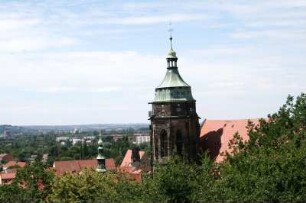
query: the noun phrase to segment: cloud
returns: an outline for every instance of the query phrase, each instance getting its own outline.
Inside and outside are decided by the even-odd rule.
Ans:
[[[69,46],[77,44],[77,40],[70,38],[66,38],[52,39],[52,37],[43,36],[39,36],[35,38],[31,37],[27,36],[29,37],[16,37],[12,39],[2,40],[0,40],[0,53],[12,53],[21,52],[36,51],[45,50],[49,48],[53,48]]]
[[[286,40],[294,41],[299,40],[306,40],[306,27],[305,30],[291,31],[285,32],[284,33],[282,29],[278,29],[262,31],[242,31],[244,32],[239,31],[232,34],[231,36],[236,39],[252,39],[259,38],[267,40],[271,40],[275,41]]]
[[[174,14],[170,15],[166,15],[150,16],[141,16],[127,17],[111,19],[105,22],[113,24],[134,25],[144,25],[162,23],[169,23],[169,21],[174,22],[182,22],[195,21],[207,19],[208,17],[207,15],[199,14]]]
[[[0,57],[1,63],[5,65],[1,67],[2,79],[0,83],[3,86],[30,89],[34,91],[54,92],[77,91],[103,92],[118,91],[120,88],[129,84],[136,85],[146,77],[153,74],[157,70],[153,67],[162,67],[162,57],[159,59],[154,56],[141,55],[135,52],[66,52],[62,53],[45,53],[30,55],[16,54],[10,57],[6,56]],[[146,71],[143,71],[143,64],[146,64]],[[161,68],[158,72],[162,72]]]
[[[115,86],[106,86],[99,88],[100,87],[95,88],[89,87],[91,88],[85,87],[78,87],[78,88],[71,86],[72,87],[66,86],[67,87],[61,86],[57,86],[51,87],[52,86],[48,87],[42,88],[37,87],[33,89],[23,89],[28,92],[45,93],[56,94],[61,93],[59,94],[66,93],[113,93],[122,89],[121,87]]]
[[[166,27],[171,19],[175,29],[175,47],[179,57],[179,70],[185,81],[192,86],[194,96],[197,100],[199,116],[214,118],[263,116],[277,104],[281,104],[288,93],[294,93],[305,89],[305,60],[306,52],[305,37],[306,1],[300,0],[291,1],[279,0],[266,1],[262,0],[254,1],[208,1],[174,2],[169,1],[143,2],[131,2],[117,1],[110,3],[98,1],[47,1],[38,2],[30,1],[7,1],[0,4],[0,93],[1,97],[0,122],[4,121],[12,123],[84,123],[123,122],[127,121],[146,122],[146,111],[151,107],[146,104],[154,98],[154,89],[163,78],[166,68],[164,53],[168,46],[166,39]]]
[[[55,33],[55,30],[45,24],[44,18],[40,16],[26,14],[22,12],[20,13],[13,10],[3,10],[0,15],[0,53],[12,53],[30,51],[36,51],[45,50],[49,48],[56,48],[65,47],[69,46],[76,45],[78,41],[76,38],[68,37]]]
[[[7,18],[7,16],[1,16],[0,14],[0,33],[9,32],[13,32],[17,30],[21,30],[26,28],[29,27],[35,26],[40,24],[42,22],[38,19],[23,19],[20,17],[15,16],[14,18]]]

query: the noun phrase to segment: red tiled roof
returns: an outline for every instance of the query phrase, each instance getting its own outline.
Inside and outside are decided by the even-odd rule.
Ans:
[[[132,150],[129,149],[129,151],[128,149],[120,166],[120,168],[132,167],[131,166],[132,160],[131,158],[132,154]],[[141,160],[145,152],[143,151],[139,151],[140,158]]]
[[[18,166],[22,168],[24,168],[26,166],[26,162],[18,162],[14,161],[10,161],[2,166],[5,168],[8,168],[14,166]]]
[[[132,164],[132,157],[131,159],[132,154],[132,150],[128,149],[126,153],[122,162],[120,166],[120,171],[124,173],[130,179],[139,182],[141,182],[141,179],[143,170],[137,167],[133,167]],[[144,151],[139,151],[140,159],[141,161],[144,157],[145,153]]]
[[[55,161],[53,166],[55,169],[57,175],[62,175],[65,173],[76,173],[80,172],[83,168],[91,168],[95,169],[97,166],[97,160],[95,159],[91,159],[93,160],[80,160],[62,161]],[[105,166],[107,170],[115,170],[116,168],[114,159],[110,158],[105,160]]]
[[[116,170],[116,167],[115,162],[113,158],[109,158],[111,159],[106,159],[105,161],[105,165],[107,170]]]
[[[214,158],[216,162],[220,162],[224,160],[225,157],[220,154],[227,152],[231,152],[228,146],[230,140],[233,139],[234,134],[238,132],[241,137],[246,142],[249,138],[247,129],[248,121],[252,121],[255,125],[259,125],[259,119],[243,119],[241,120],[205,120],[201,128],[200,139],[200,144],[203,150],[209,150],[210,155]]]
[[[96,168],[97,166],[97,160],[95,159],[93,160],[79,160],[77,161],[81,169],[84,168]]]
[[[0,175],[2,180],[11,180],[15,178],[16,177],[16,173],[1,173]]]
[[[17,173],[17,170],[15,169],[7,169],[6,168],[5,173]],[[4,173],[3,171],[2,173]]]

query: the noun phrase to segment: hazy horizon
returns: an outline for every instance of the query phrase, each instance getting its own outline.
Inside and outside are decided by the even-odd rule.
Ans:
[[[41,125],[43,124],[25,125],[19,125],[11,124],[3,123],[5,124],[0,123],[0,126],[7,125],[23,127],[38,126],[90,126],[107,125],[148,125],[151,123],[147,122],[149,123],[92,123],[76,124],[60,124],[56,125],[52,124],[45,124]]]

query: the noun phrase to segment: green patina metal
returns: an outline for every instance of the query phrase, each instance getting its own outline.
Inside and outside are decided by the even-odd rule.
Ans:
[[[96,157],[98,164],[97,162],[97,166],[96,171],[99,172],[104,172],[106,171],[105,162],[105,158],[103,154],[103,148],[102,133],[100,133],[100,138],[98,142],[99,147],[98,148],[98,154],[97,159]]]
[[[195,101],[192,96],[191,89],[191,88],[182,78],[179,73],[177,66],[177,62],[178,58],[177,59],[176,52],[171,48],[167,56],[167,61],[168,65],[166,74],[162,82],[155,90],[155,97],[154,102],[164,102],[191,101]],[[172,38],[169,39],[172,41]]]
[[[190,87],[182,78],[179,73],[177,68],[175,69],[168,69],[164,78],[162,82],[157,88],[177,87]]]
[[[155,97],[154,102],[173,102],[182,101],[180,102],[189,101],[195,101],[192,96],[190,87],[169,87],[165,88],[156,88],[155,93]]]

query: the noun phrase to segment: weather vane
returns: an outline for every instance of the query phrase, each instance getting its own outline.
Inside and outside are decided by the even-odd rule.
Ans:
[[[168,31],[170,35],[170,39],[169,37],[170,41],[171,48],[172,50],[172,34],[173,30],[171,20],[169,23],[169,27]]]

